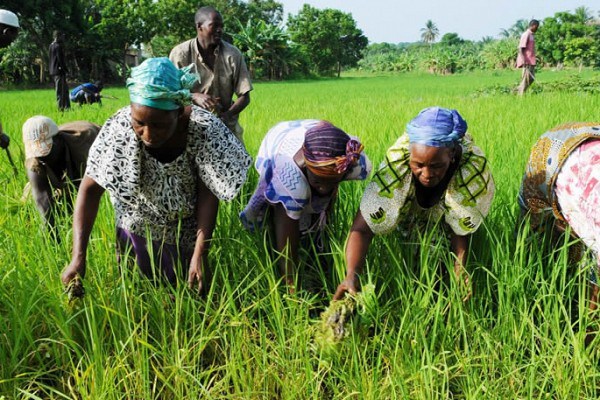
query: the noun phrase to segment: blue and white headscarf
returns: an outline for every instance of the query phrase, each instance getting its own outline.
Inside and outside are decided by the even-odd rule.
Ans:
[[[423,110],[412,120],[407,124],[406,129],[411,144],[421,144],[433,147],[454,147],[466,133],[467,129],[467,123],[456,110],[437,107],[430,107]]]
[[[174,110],[191,103],[191,95],[190,90],[199,78],[197,74],[190,71],[194,68],[193,64],[185,68],[179,69],[166,57],[147,59],[138,66],[131,69],[131,75],[126,84],[130,94],[130,102],[163,110]]]

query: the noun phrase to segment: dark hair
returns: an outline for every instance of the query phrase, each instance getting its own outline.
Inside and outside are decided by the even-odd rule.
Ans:
[[[221,15],[214,7],[210,6],[203,6],[198,9],[195,14],[195,22],[196,26],[197,26],[201,25],[208,20],[211,14],[215,13],[219,15]]]
[[[529,23],[529,27],[538,26],[540,25],[540,22],[538,20],[534,19],[532,19]]]

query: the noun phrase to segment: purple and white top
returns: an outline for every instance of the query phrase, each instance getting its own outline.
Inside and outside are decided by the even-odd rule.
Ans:
[[[310,232],[324,227],[326,212],[335,194],[327,196],[319,196],[316,192],[312,193],[308,180],[294,160],[295,154],[302,148],[306,131],[321,121],[309,119],[282,122],[276,125],[268,131],[262,142],[256,159],[255,166],[260,176],[257,188],[244,210],[240,214],[241,220],[245,227],[251,231],[262,226],[265,214],[269,206],[279,203],[283,205],[288,216],[292,219],[300,221],[300,231],[304,233]],[[368,175],[371,169],[371,164],[368,158],[363,152],[356,163],[345,176],[343,180],[364,180]],[[315,223],[313,218],[316,213],[320,217]]]

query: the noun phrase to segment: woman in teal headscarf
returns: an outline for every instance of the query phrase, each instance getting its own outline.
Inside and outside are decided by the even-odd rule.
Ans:
[[[481,150],[473,144],[470,136],[466,134],[467,124],[457,111],[438,107],[431,107],[423,110],[407,125],[406,131],[387,152],[386,157],[366,189],[348,239],[346,250],[347,275],[334,294],[334,299],[341,299],[347,291],[353,295],[359,288],[359,279],[371,241],[376,234],[384,234],[396,230],[405,236],[416,230],[426,229],[428,222],[435,224],[440,220],[449,233],[452,251],[455,256],[454,273],[459,280],[468,284],[468,275],[465,270],[468,246],[468,236],[477,230],[489,210],[494,193],[494,185],[487,161]]]
[[[86,252],[90,234],[103,192],[108,190],[115,210],[119,259],[127,253],[133,254],[142,273],[151,278],[159,276],[174,284],[178,276],[187,273],[187,281],[201,291],[207,268],[206,257],[212,233],[215,226],[219,200],[230,200],[236,195],[244,182],[251,160],[244,147],[220,120],[204,109],[191,105],[189,89],[198,78],[186,69],[178,70],[168,58],[147,59],[132,71],[127,83],[132,104],[120,110],[104,124],[90,151],[85,176],[80,187],[74,215],[72,260],[61,275],[63,283],[77,282],[86,273]]]

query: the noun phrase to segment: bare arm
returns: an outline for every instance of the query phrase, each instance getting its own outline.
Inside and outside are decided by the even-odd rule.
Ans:
[[[196,211],[197,229],[197,235],[195,245],[188,276],[188,283],[191,289],[196,284],[199,292],[203,291],[203,284],[207,276],[208,264],[208,253],[213,232],[215,227],[219,204],[219,200],[206,186],[201,180],[200,180],[197,195]]]
[[[10,140],[9,136],[4,133],[2,128],[2,124],[0,122],[0,148],[6,148],[9,146]]]
[[[54,218],[53,207],[54,205],[52,188],[49,182],[48,177],[44,169],[42,167],[38,173],[27,168],[27,174],[30,184],[33,197],[37,208],[42,217],[49,226],[53,228],[55,224]]]
[[[347,271],[345,279],[339,285],[332,300],[338,300],[342,299],[345,293],[355,294],[358,290],[359,281],[358,276],[362,271],[364,267],[367,253],[374,235],[364,219],[361,212],[358,211],[351,229],[346,246],[346,257]]]
[[[85,176],[82,180],[76,202],[73,220],[73,241],[72,258],[70,264],[66,267],[61,276],[62,282],[66,285],[73,279],[79,275],[84,278],[86,270],[86,255],[90,234],[98,212],[100,200],[105,190],[89,176]]]
[[[250,101],[250,92],[247,92],[242,95],[238,97],[235,101],[230,107],[229,109],[222,113],[221,112],[220,118],[225,119],[230,118],[239,114],[249,105]]]
[[[288,216],[283,205],[277,203],[274,207],[273,229],[275,237],[275,250],[279,257],[278,263],[281,273],[284,277],[287,285],[293,288],[294,284],[295,266],[298,260],[298,251],[300,239],[300,232],[299,221],[293,219]]]
[[[463,302],[469,299],[471,295],[469,275],[465,268],[467,259],[469,236],[460,236],[452,233],[451,238],[451,248],[456,258],[454,266],[454,272],[458,285],[465,285],[466,291],[465,297],[463,298]]]

